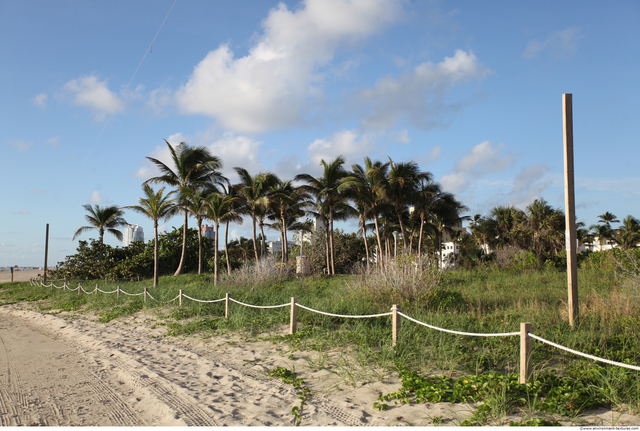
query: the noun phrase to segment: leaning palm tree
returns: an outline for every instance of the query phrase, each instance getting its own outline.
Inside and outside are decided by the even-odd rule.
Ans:
[[[165,140],[170,152],[172,160],[172,166],[167,165],[159,160],[151,157],[146,157],[159,168],[161,175],[149,179],[144,183],[163,183],[173,187],[180,192],[186,187],[193,189],[206,183],[225,183],[229,181],[218,171],[222,168],[222,162],[218,157],[214,156],[203,146],[191,146],[182,142],[175,148]],[[184,214],[183,237],[182,251],[179,265],[174,275],[178,275],[182,273],[185,266],[189,210],[183,207]],[[183,206],[185,202],[181,192],[177,204]]]
[[[233,203],[228,213],[224,215],[221,219],[225,224],[225,255],[227,266],[227,270],[229,277],[231,274],[231,265],[229,255],[228,239],[229,229],[229,223],[234,222],[242,224],[243,220],[242,215],[244,211],[242,199],[238,193],[236,188],[231,186],[223,187],[224,195],[233,199]]]
[[[302,217],[305,209],[310,203],[311,196],[299,187],[294,187],[291,180],[287,181],[278,181],[270,190],[270,200],[269,204],[272,212],[269,217],[272,220],[278,220],[270,225],[272,229],[277,225],[280,230],[282,245],[282,263],[288,262],[288,245],[287,232],[288,228],[296,222],[296,219]]]
[[[175,200],[171,196],[176,192],[174,191],[164,194],[164,187],[156,192],[147,184],[143,185],[144,198],[138,198],[139,205],[128,206],[124,208],[131,209],[153,220],[154,226],[154,282],[153,287],[157,287],[159,278],[158,269],[158,252],[159,248],[158,237],[158,220],[167,220],[175,214],[178,210],[175,204]]]
[[[89,214],[85,215],[86,220],[89,222],[90,226],[84,226],[78,227],[72,239],[73,240],[83,233],[90,230],[98,230],[99,234],[99,241],[102,245],[105,231],[115,236],[118,240],[122,241],[124,235],[117,228],[128,224],[123,217],[124,212],[116,206],[101,207],[97,203],[95,207],[87,203],[83,207]]]

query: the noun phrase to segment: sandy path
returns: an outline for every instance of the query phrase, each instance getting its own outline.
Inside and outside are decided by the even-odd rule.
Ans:
[[[153,337],[164,331],[138,325],[124,326],[118,323],[100,324],[87,319],[67,320],[62,317],[21,309],[20,305],[0,306],[0,377],[2,384],[0,418],[2,425],[184,425],[207,426],[236,425],[293,425],[291,409],[300,402],[293,388],[260,372],[219,356],[214,352],[197,353]],[[362,425],[379,423],[358,410],[350,411],[345,406],[320,397],[311,400],[304,410],[305,425]]]
[[[43,314],[25,303],[0,306],[0,426],[15,425],[154,426],[293,425],[292,407],[301,404],[292,386],[267,376],[267,372],[277,366],[294,369],[313,393],[302,413],[302,426],[339,426],[432,425],[436,419],[440,425],[456,426],[470,416],[474,409],[471,405],[442,403],[432,404],[390,405],[388,410],[380,412],[371,407],[379,394],[397,390],[401,383],[390,374],[380,380],[373,369],[359,366],[353,356],[337,352],[293,352],[285,342],[280,344],[237,336],[195,337],[162,337],[167,329],[154,313],[141,314],[105,324],[95,322],[96,316],[69,314]],[[603,410],[587,414],[578,424],[609,425],[638,425],[638,417]],[[509,420],[520,421],[520,415],[512,415],[496,424],[507,425]]]

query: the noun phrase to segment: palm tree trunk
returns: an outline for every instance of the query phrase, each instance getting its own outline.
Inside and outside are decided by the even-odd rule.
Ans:
[[[365,246],[366,256],[367,272],[368,272],[370,268],[369,257],[369,251],[368,246],[366,233],[365,220],[362,220],[362,227],[364,244]]]
[[[401,214],[399,210],[396,210],[397,216],[398,216],[399,224],[401,229],[403,244],[403,249],[406,253],[406,240],[405,242],[406,234],[404,224],[403,225]]]
[[[418,260],[420,260],[421,256],[421,251],[423,232],[424,220],[424,216],[421,216],[421,221],[419,237],[418,244],[418,248],[417,252],[418,256]]]
[[[330,244],[331,266],[331,274],[335,276],[334,252],[335,254],[334,245],[334,232],[333,219],[333,215],[331,211],[330,216],[330,239],[331,243]]]
[[[256,262],[257,263],[259,259],[258,252],[256,236],[256,223],[255,214],[256,213],[252,214],[252,222],[253,242],[254,250]]]
[[[283,252],[283,263],[287,263],[288,261],[288,247],[287,240],[286,225],[285,223],[284,212],[281,219],[282,227],[283,244],[282,242],[283,249],[282,254]]]
[[[187,236],[188,211],[185,209],[184,216],[183,237],[183,241],[181,257],[179,265],[174,275],[175,276],[180,275],[183,271],[186,256]]]
[[[325,240],[326,262],[327,274],[330,274],[330,245],[329,232],[329,228],[328,223],[325,223]]]
[[[382,268],[384,267],[383,260],[383,251],[380,234],[378,222],[377,218],[374,213],[374,222],[376,231],[376,235],[378,244],[378,263]]]
[[[231,268],[229,259],[228,248],[228,235],[229,221],[226,222],[225,233],[225,258],[226,256],[228,274],[230,277],[231,273]]]
[[[154,282],[153,286],[154,288],[158,286],[158,251],[159,247],[158,242],[158,223],[157,219],[155,220],[154,221]]]
[[[266,245],[266,240],[263,227],[264,227],[264,222],[261,218],[259,225],[262,237],[261,244],[261,258],[263,258],[265,253]]]
[[[217,285],[218,281],[218,247],[219,235],[218,231],[219,227],[219,222],[215,222],[216,226],[214,234],[214,286]]]
[[[202,274],[201,273],[202,267],[202,241],[201,230],[202,220],[201,218],[197,218],[197,222],[198,230],[197,234],[198,236],[198,275]]]

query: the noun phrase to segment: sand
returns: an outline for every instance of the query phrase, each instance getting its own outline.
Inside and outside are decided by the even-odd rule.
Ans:
[[[266,374],[277,365],[293,369],[311,390],[312,396],[302,411],[302,426],[338,426],[441,425],[456,426],[473,412],[475,406],[450,404],[394,405],[392,401],[388,410],[380,412],[372,407],[379,394],[398,389],[401,384],[395,375],[359,365],[356,355],[337,352],[309,352],[291,351],[288,344],[238,336],[194,337],[165,337],[166,328],[155,314],[148,312],[104,324],[98,322],[96,315],[63,313],[47,314],[37,310],[28,303],[0,306],[0,426],[31,425],[98,426],[292,426],[295,420],[291,413],[291,408],[301,404],[293,387]],[[638,417],[603,410],[586,415],[579,424],[610,425],[638,425]],[[502,420],[498,425],[521,420],[517,415]]]
[[[13,281],[16,282],[24,281],[28,281],[32,278],[35,278],[43,274],[44,270],[22,270],[18,271],[14,270],[13,275]],[[6,283],[11,282],[11,271],[0,271],[0,283]]]

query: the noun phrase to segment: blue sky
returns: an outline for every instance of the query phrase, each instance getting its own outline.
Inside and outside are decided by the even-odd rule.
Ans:
[[[142,182],[155,173],[146,156],[167,158],[165,140],[209,147],[224,162],[224,171],[234,181],[233,166],[243,166],[253,173],[268,169],[286,180],[301,172],[319,174],[318,161],[344,154],[349,164],[362,162],[364,156],[397,161],[415,160],[476,213],[486,215],[493,206],[510,204],[523,208],[539,196],[563,209],[562,93],[573,93],[577,218],[592,225],[603,212],[640,217],[639,130],[640,3],[636,1],[597,2],[571,1],[510,2],[355,0],[264,1],[224,2],[173,0],[92,2],[76,1],[0,1],[0,116],[3,198],[0,213],[0,265],[38,266],[43,264],[45,225],[50,223],[50,264],[76,251],[75,228],[85,224],[83,204],[136,205]],[[147,239],[152,238],[152,222],[129,210],[124,218],[143,227]],[[232,226],[235,235],[250,236],[250,224]],[[165,223],[166,229],[182,224],[177,217]],[[118,245],[116,238],[104,237],[109,244]]]

